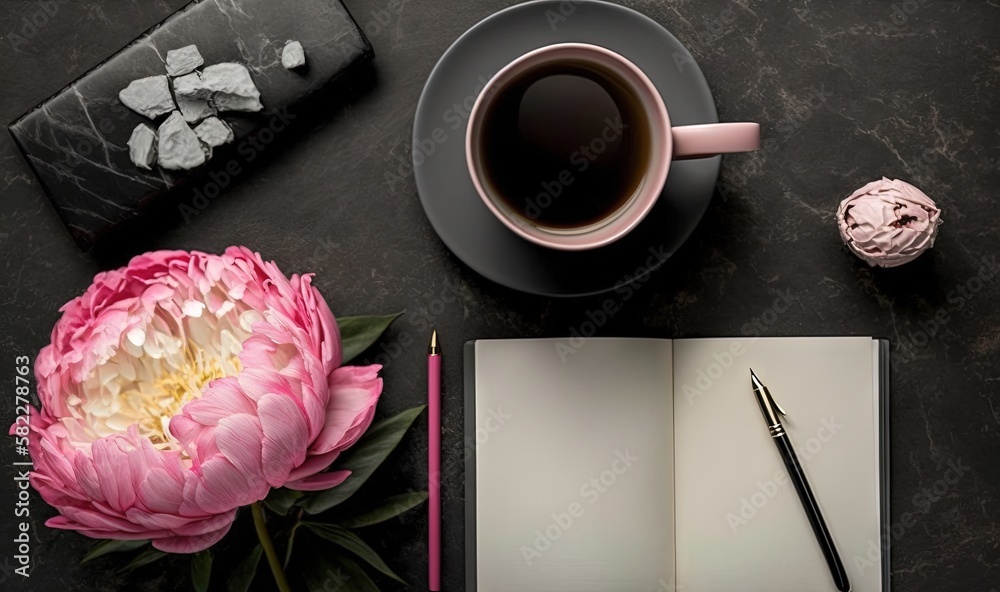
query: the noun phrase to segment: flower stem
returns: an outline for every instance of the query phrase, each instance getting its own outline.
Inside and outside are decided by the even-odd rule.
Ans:
[[[251,505],[256,531],[261,544],[266,555],[276,583],[280,592],[291,592],[291,588],[289,585],[280,561],[266,526],[264,519],[264,514],[259,502],[256,502]]]

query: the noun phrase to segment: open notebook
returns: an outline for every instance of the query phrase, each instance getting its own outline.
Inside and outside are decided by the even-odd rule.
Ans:
[[[465,345],[467,473],[467,590],[481,592],[804,592],[836,591],[829,570],[753,397],[748,370],[751,366],[789,416],[783,420],[834,539],[854,592],[889,591],[888,546],[883,535],[888,518],[888,343],[859,337],[728,339],[586,339],[480,340]]]

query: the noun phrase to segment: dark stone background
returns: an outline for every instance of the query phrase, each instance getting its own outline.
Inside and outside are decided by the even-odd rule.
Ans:
[[[892,552],[894,590],[1000,590],[1000,307],[1000,274],[983,280],[1000,244],[996,220],[1000,159],[996,97],[1000,76],[1000,7],[997,2],[928,0],[787,2],[626,0],[677,34],[698,59],[715,93],[721,120],[759,120],[768,149],[725,159],[719,194],[693,238],[600,328],[598,335],[703,336],[741,334],[756,322],[764,335],[873,334],[892,339],[892,519],[898,533]],[[85,289],[93,275],[148,249],[181,248],[219,252],[231,244],[244,244],[275,260],[286,273],[311,271],[337,315],[408,311],[383,340],[386,385],[379,413],[386,416],[424,401],[424,324],[433,322],[443,337],[445,356],[444,443],[445,589],[463,590],[461,343],[471,338],[567,335],[603,305],[604,297],[558,300],[516,294],[479,277],[446,251],[423,216],[407,166],[412,117],[421,88],[438,57],[459,34],[509,1],[407,0],[399,7],[388,0],[346,1],[376,48],[376,83],[367,93],[344,109],[303,118],[261,162],[189,222],[164,219],[159,229],[87,254],[79,252],[8,136],[0,137],[1,349],[5,379],[2,421],[13,421],[13,358],[36,353],[46,343],[59,306]],[[5,0],[0,6],[0,121],[8,123],[186,3],[182,0],[46,2],[58,9],[45,18],[41,2]],[[900,270],[874,270],[852,257],[839,242],[833,216],[839,198],[880,175],[910,180],[938,201],[946,219],[934,251]],[[42,526],[51,511],[36,497],[33,501],[34,570],[29,581],[8,574],[0,588],[19,590],[189,590],[186,557],[141,569],[129,578],[113,574],[114,560],[76,566],[90,541]],[[426,587],[423,511],[364,535],[417,590]],[[379,483],[389,493],[423,487],[426,433],[421,423],[392,458]],[[2,449],[2,565],[13,552],[13,444]],[[970,467],[958,482],[932,493],[951,462]],[[31,18],[46,22],[23,44],[12,42]],[[772,302],[783,293],[794,301],[787,313],[770,315]],[[256,580],[261,591],[272,587],[264,569]]]

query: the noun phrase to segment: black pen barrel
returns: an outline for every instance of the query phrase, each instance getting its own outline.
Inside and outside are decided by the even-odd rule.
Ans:
[[[818,504],[810,488],[807,480],[787,434],[783,434],[773,438],[779,450],[787,470],[790,480],[794,485],[830,570],[836,586],[842,592],[849,592],[850,584],[844,567],[838,554],[832,537],[823,518]]]

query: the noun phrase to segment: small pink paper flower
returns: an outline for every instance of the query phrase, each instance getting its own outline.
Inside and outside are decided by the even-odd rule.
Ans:
[[[62,315],[35,364],[41,410],[32,410],[29,450],[35,465],[30,484],[61,513],[46,524],[103,539],[150,539],[158,550],[193,553],[213,545],[229,530],[238,507],[262,500],[273,486],[306,490],[325,489],[342,483],[349,471],[324,471],[341,451],[355,443],[371,422],[382,385],[377,366],[343,368],[339,329],[324,299],[311,284],[311,275],[285,277],[276,266],[243,247],[231,247],[221,256],[181,251],[159,251],[135,257],[126,267],[97,275],[86,293],[63,306]]]
[[[912,185],[900,180],[883,179],[867,184],[842,201],[839,207],[837,217],[842,240],[859,257],[874,266],[893,267],[909,262],[933,246],[941,222],[939,209],[927,195]]]

